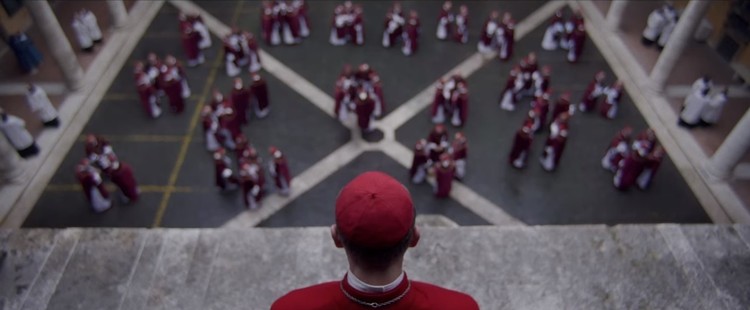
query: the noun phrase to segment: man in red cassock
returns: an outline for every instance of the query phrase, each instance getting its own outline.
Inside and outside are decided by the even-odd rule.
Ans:
[[[633,149],[621,162],[613,178],[613,185],[620,190],[627,190],[636,183],[638,177],[643,170],[646,160],[643,154]]]
[[[113,148],[108,141],[104,138],[100,136],[92,134],[88,134],[85,139],[84,149],[86,158],[91,162],[96,163],[100,157],[104,157],[110,154],[114,154]]]
[[[139,198],[140,191],[135,178],[131,167],[126,163],[119,160],[113,154],[109,154],[111,165],[106,172],[110,180],[119,188],[123,195],[125,203],[136,202]]]
[[[630,126],[626,126],[618,132],[611,142],[602,160],[602,167],[614,173],[620,166],[621,161],[627,156],[630,151],[632,129]]]
[[[548,50],[556,50],[560,44],[561,41],[565,39],[565,31],[563,14],[563,10],[558,10],[550,20],[545,32],[541,45],[543,49]]]
[[[194,67],[204,62],[205,58],[199,46],[201,38],[200,34],[194,30],[191,25],[184,28],[182,32],[181,38],[182,42],[182,46],[187,59],[187,65],[190,67]]]
[[[353,73],[349,64],[345,64],[336,82],[334,92],[334,97],[335,103],[334,112],[338,119],[343,122],[349,118],[349,112],[353,111],[354,99],[356,95],[355,81]]]
[[[386,109],[380,77],[375,70],[370,67],[368,63],[361,63],[354,75],[356,85],[368,92],[369,97],[374,101],[375,105],[374,111],[373,113],[375,118],[379,118],[385,114]]]
[[[480,39],[477,46],[479,52],[485,54],[493,52],[495,45],[495,35],[499,26],[499,20],[498,22],[499,15],[499,11],[492,11],[483,25],[482,30],[480,34]]]
[[[409,17],[405,25],[405,29],[403,35],[404,47],[403,45],[402,51],[404,55],[409,56],[413,54],[418,50],[419,44],[420,23],[418,13],[414,10],[409,11]]]
[[[448,134],[446,129],[444,125],[440,124],[436,124],[431,130],[428,136],[427,142],[430,143],[439,144],[439,143],[448,141]]]
[[[456,166],[455,177],[460,180],[463,179],[466,173],[466,169],[468,152],[467,140],[465,136],[462,132],[458,132],[454,134],[454,139],[451,144],[449,151]]]
[[[504,12],[502,20],[496,32],[496,36],[498,53],[498,57],[503,61],[507,61],[512,57],[515,37],[515,21],[509,12]]]
[[[515,66],[510,70],[508,78],[507,78],[505,87],[501,93],[500,106],[503,110],[511,111],[515,110],[515,106],[520,94],[519,93],[523,86],[523,80],[521,74],[520,66]]]
[[[516,133],[509,157],[509,162],[514,168],[521,169],[525,167],[529,156],[530,150],[533,140],[533,135],[531,127],[526,124],[524,124]]]
[[[535,117],[539,119],[535,123],[536,125],[532,129],[534,133],[537,133],[541,128],[547,124],[547,117],[549,113],[549,103],[550,93],[548,89],[548,92],[543,93],[542,96],[536,97],[534,101],[532,101],[532,109],[535,113]]]
[[[297,19],[297,23],[299,31],[298,30],[300,36],[305,38],[309,36],[310,32],[310,28],[308,14],[307,15],[308,9],[308,3],[304,0],[293,0],[291,4],[294,11],[294,15]]]
[[[274,1],[274,12],[276,17],[277,23],[274,24],[272,38],[277,36],[280,37],[284,44],[289,45],[298,44],[301,40],[299,33],[297,17],[294,13],[294,8],[286,3],[286,1]],[[280,42],[272,40],[272,44],[275,45],[279,44]]]
[[[97,213],[101,213],[111,208],[111,201],[109,197],[109,193],[103,184],[102,179],[99,173],[95,168],[91,166],[88,159],[83,159],[76,167],[75,171],[77,180],[81,186],[86,197],[93,211]]]
[[[542,94],[549,90],[550,86],[551,67],[546,65],[542,67],[540,71],[537,71],[532,74],[533,85],[534,89],[534,96],[537,97],[542,96]]]
[[[653,148],[656,146],[657,142],[655,134],[656,133],[650,128],[643,131],[637,135],[633,143],[631,148],[635,151],[639,153],[644,157],[648,154],[652,152]]]
[[[184,110],[185,104],[184,89],[183,76],[179,74],[179,68],[175,65],[174,69],[166,64],[161,66],[161,71],[159,79],[162,81],[163,89],[169,101],[172,112],[179,114]]]
[[[241,42],[241,32],[236,27],[232,27],[232,32],[226,35],[223,40],[225,68],[228,76],[233,77],[241,73],[241,68],[248,63],[247,55],[244,54],[243,48]]]
[[[520,61],[519,65],[521,73],[521,78],[523,82],[522,86],[522,90],[520,93],[521,96],[528,96],[533,95],[533,91],[534,81],[533,79],[534,73],[538,71],[538,66],[536,54],[534,52],[530,52],[529,54]]]
[[[381,172],[365,172],[348,183],[340,192],[336,200],[335,213],[335,224],[331,226],[331,236],[336,247],[345,249],[349,264],[348,271],[342,280],[324,283],[292,291],[274,302],[271,306],[271,310],[328,309],[387,309],[391,310],[412,309],[450,309],[473,310],[480,308],[471,296],[434,285],[409,279],[402,266],[403,257],[408,247],[416,246],[420,237],[419,231],[415,224],[416,212],[409,192],[403,185],[391,177]],[[362,217],[363,211],[368,215]]]
[[[262,38],[268,46],[274,45],[271,40],[274,27],[277,22],[272,2],[267,0],[263,0],[261,6],[261,16],[260,20],[261,22],[261,26]]]
[[[580,103],[578,107],[580,111],[586,112],[591,111],[595,109],[599,98],[602,94],[604,90],[604,79],[606,78],[606,74],[604,71],[600,71],[595,74],[594,79],[590,82],[584,92]]]
[[[576,10],[572,16],[567,20],[565,21],[564,25],[564,29],[565,33],[561,42],[560,46],[564,49],[569,49],[572,44],[571,39],[575,30],[579,28],[579,26],[584,26],[584,19],[580,11]]]
[[[445,87],[453,84],[446,85],[446,81],[442,78],[437,81],[436,90],[430,112],[432,122],[438,124],[444,122],[447,108],[451,95],[452,89],[447,88]]]
[[[436,31],[436,37],[440,40],[445,40],[451,35],[452,31],[452,24],[454,16],[451,10],[452,8],[452,1],[445,1],[442,6],[438,18],[438,23]]]
[[[455,177],[456,167],[454,162],[450,154],[445,153],[440,155],[440,159],[433,164],[433,173],[435,177],[435,182],[433,186],[434,195],[438,198],[449,198],[452,186],[452,182]]]
[[[357,119],[358,125],[362,133],[365,134],[371,132],[373,129],[371,125],[371,122],[374,117],[373,113],[375,109],[375,104],[374,100],[370,97],[369,93],[362,89],[361,88],[355,100],[355,112],[357,115]]]
[[[283,153],[277,148],[272,145],[269,149],[269,153],[273,159],[269,163],[269,171],[271,175],[274,179],[275,184],[279,192],[279,194],[286,197],[290,195],[292,177],[288,165],[287,160]]]
[[[658,170],[665,155],[665,150],[659,145],[654,148],[654,149],[646,158],[643,169],[637,179],[637,185],[641,190],[645,190],[649,188],[654,176]]]
[[[567,57],[567,61],[571,63],[577,63],[583,51],[584,45],[586,38],[585,26],[581,23],[573,30],[569,37],[569,45]]]
[[[396,1],[386,14],[384,25],[384,30],[382,39],[382,43],[383,47],[387,48],[395,44],[401,37],[403,33],[404,25],[406,22],[405,18],[402,13],[401,4]]]
[[[239,181],[238,180],[231,168],[231,159],[226,155],[226,151],[222,146],[214,152],[213,157],[215,168],[215,184],[220,190],[224,191],[236,189]]]
[[[553,171],[557,168],[566,144],[568,133],[568,124],[569,114],[563,112],[550,126],[550,133],[543,150],[543,154],[540,159],[540,163],[545,170],[549,172]]]
[[[247,31],[243,31],[239,37],[239,43],[241,47],[242,53],[246,58],[245,58],[248,65],[248,71],[252,73],[260,71],[262,69],[262,65],[258,48],[256,39],[252,33]]]
[[[262,194],[261,195],[262,190],[259,184],[258,172],[258,167],[250,162],[246,162],[241,165],[239,172],[239,183],[242,190],[242,196],[245,207],[249,209],[255,209],[259,208]]]
[[[461,79],[456,84],[456,88],[452,95],[450,103],[451,107],[450,111],[452,112],[451,122],[452,126],[461,127],[465,124],[468,116],[468,106],[469,102],[468,95],[468,89],[465,80]]]
[[[204,132],[204,137],[206,148],[209,152],[213,152],[217,150],[220,145],[219,126],[218,119],[213,109],[210,105],[205,105],[201,111],[202,125]]]
[[[600,107],[600,114],[605,118],[610,119],[614,119],[617,114],[622,93],[623,86],[622,82],[618,80],[610,87],[605,88],[603,92],[605,98],[604,102]]]
[[[250,147],[250,143],[249,141],[244,134],[245,133],[239,133],[235,138],[235,150],[234,148],[235,155],[239,165],[243,164],[243,159],[245,158],[245,154]]]
[[[263,118],[267,116],[270,111],[270,104],[268,88],[266,81],[260,75],[256,73],[251,74],[252,81],[250,85],[250,89],[253,97],[255,101],[253,105],[255,112],[256,117]]]
[[[455,41],[465,44],[468,43],[469,33],[469,28],[468,30],[469,22],[469,18],[468,7],[465,5],[461,5],[459,8],[459,13],[455,17],[455,32],[453,36]]]
[[[429,162],[433,163],[438,162],[443,154],[447,154],[450,146],[449,141],[448,143],[447,139],[436,143],[431,143],[433,142],[428,143],[428,156]]]
[[[347,39],[348,31],[347,27],[352,21],[352,17],[345,13],[345,8],[342,4],[335,7],[333,15],[331,22],[331,29],[329,39],[329,43],[335,46],[339,46],[343,45],[347,43]]]
[[[416,144],[413,151],[413,158],[411,167],[409,171],[410,180],[415,184],[419,184],[423,182],[427,174],[428,164],[428,155],[427,140],[421,138]]]
[[[158,102],[156,89],[147,73],[145,71],[144,64],[138,60],[135,65],[135,70],[134,74],[138,93],[142,106],[147,115],[152,118],[158,118],[162,112],[161,108]]]
[[[352,24],[350,28],[350,34],[353,42],[358,46],[364,45],[365,41],[365,35],[363,14],[363,10],[360,4],[353,7],[352,13],[353,19]]]
[[[252,93],[249,87],[245,87],[241,78],[237,77],[234,81],[234,86],[231,92],[230,98],[235,107],[237,120],[241,125],[248,125],[248,119],[247,115],[250,105],[250,101]]]
[[[234,115],[235,113],[231,102],[225,98],[221,92],[217,89],[213,89],[213,100],[209,105],[213,111],[213,120],[215,120],[217,125],[216,136],[220,145],[230,149],[235,149],[234,136],[239,133],[240,130],[236,130],[233,126]]]
[[[560,114],[566,112],[570,115],[573,115],[575,111],[575,107],[570,103],[571,94],[568,90],[564,92],[562,92],[554,106],[551,117],[553,121],[558,118]]]

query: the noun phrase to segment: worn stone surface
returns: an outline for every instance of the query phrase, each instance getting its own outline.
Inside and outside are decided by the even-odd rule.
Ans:
[[[483,309],[746,309],[749,304],[747,289],[750,276],[750,248],[747,241],[750,226],[674,225],[658,225],[515,227],[422,227],[422,237],[417,247],[406,252],[405,268],[411,279],[429,282],[471,294]],[[235,230],[164,229],[160,230],[81,229],[0,231],[0,247],[8,253],[0,268],[1,309],[266,309],[274,300],[292,289],[341,278],[347,269],[345,253],[334,246],[327,228],[255,229]],[[16,294],[16,285],[27,285],[27,289]]]

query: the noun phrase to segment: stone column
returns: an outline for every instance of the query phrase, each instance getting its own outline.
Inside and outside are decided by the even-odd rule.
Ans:
[[[54,13],[47,0],[41,1],[24,1],[24,3],[45,40],[47,45],[51,51],[52,57],[58,65],[62,72],[66,83],[69,88],[73,90],[80,89],[83,85],[83,70],[78,61],[75,53],[64,33]]]
[[[5,182],[11,181],[17,177],[21,174],[22,170],[20,166],[20,158],[15,150],[4,135],[0,134],[0,181]]]
[[[679,20],[664,49],[660,55],[650,74],[651,83],[657,91],[663,91],[667,80],[688,43],[692,38],[710,4],[710,1],[704,0],[691,0],[680,16]]]
[[[609,27],[614,31],[616,31],[620,29],[625,9],[628,3],[628,0],[613,0],[607,13],[606,18]]]
[[[107,0],[106,2],[108,7],[112,22],[113,28],[120,28],[124,26],[127,20],[128,14],[125,6],[123,0]]]
[[[741,159],[750,148],[750,110],[748,110],[720,146],[710,159],[705,167],[708,174],[712,178],[720,180],[730,178],[734,169]]]

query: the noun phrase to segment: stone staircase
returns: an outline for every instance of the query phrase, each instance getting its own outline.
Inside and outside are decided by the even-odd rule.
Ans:
[[[421,243],[407,254],[406,269],[411,278],[435,283],[472,294],[484,309],[745,309],[750,308],[750,226],[680,225],[654,225],[514,227],[423,227]],[[255,229],[44,229],[0,230],[0,309],[267,309],[273,300],[291,289],[341,277],[347,268],[343,251],[335,249],[326,228]]]

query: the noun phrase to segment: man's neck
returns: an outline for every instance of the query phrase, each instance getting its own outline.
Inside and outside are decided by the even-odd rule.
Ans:
[[[387,285],[393,282],[403,275],[403,270],[401,262],[396,263],[398,264],[394,264],[385,270],[376,272],[360,268],[354,264],[350,264],[350,273],[354,275],[358,279],[366,284],[374,286],[382,286]]]

